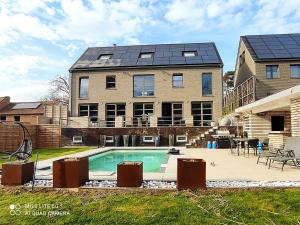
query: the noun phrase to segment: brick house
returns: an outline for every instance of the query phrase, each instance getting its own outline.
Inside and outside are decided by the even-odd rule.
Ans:
[[[168,44],[100,47],[88,48],[70,69],[71,96],[70,103],[70,112],[71,116],[69,119],[71,127],[131,127],[190,126],[208,127],[213,122],[218,120],[222,114],[222,82],[223,64],[216,47],[214,43],[193,43],[191,44]]]

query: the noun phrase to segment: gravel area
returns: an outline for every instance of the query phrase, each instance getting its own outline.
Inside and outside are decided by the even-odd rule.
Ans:
[[[268,188],[291,187],[300,187],[300,181],[207,181],[207,188],[249,188],[264,187]],[[168,181],[143,181],[143,182],[140,188],[159,189],[176,189],[176,182]],[[85,183],[83,187],[90,188],[112,188],[117,187],[117,181],[112,181],[104,180],[102,181],[92,180]],[[35,187],[52,187],[53,185],[52,180],[35,180]],[[32,182],[25,184],[24,186],[28,187],[32,187]]]

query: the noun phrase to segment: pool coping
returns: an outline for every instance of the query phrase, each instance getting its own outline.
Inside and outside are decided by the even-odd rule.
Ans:
[[[70,157],[90,157],[98,154],[107,152],[113,150],[128,150],[126,149],[133,150],[167,150],[172,147],[157,147],[151,146],[129,147],[120,147],[110,146],[108,147],[93,149],[77,153],[66,155],[45,160],[39,161],[36,166],[38,173],[36,176],[37,179],[52,179],[52,172],[46,171],[43,174],[43,170],[52,166],[53,161]],[[170,157],[170,155],[168,155],[166,160],[167,161],[163,163],[167,166],[159,172],[143,172],[144,180],[174,181],[174,175],[165,173]],[[116,172],[110,171],[99,171],[95,172],[89,172],[89,179],[98,180],[116,180],[117,176]],[[185,147],[175,147],[180,150],[186,149]]]

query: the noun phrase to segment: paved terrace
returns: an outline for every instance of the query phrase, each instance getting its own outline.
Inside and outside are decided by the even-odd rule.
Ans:
[[[203,158],[207,163],[207,180],[227,180],[250,181],[300,181],[300,169],[292,166],[286,165],[283,172],[281,169],[281,164],[273,163],[270,169],[264,164],[265,158],[260,159],[262,163],[256,164],[257,157],[252,154],[243,156],[243,154],[239,156],[231,154],[229,149],[219,149],[215,150],[199,149],[189,149],[181,148],[181,155],[170,155],[165,168],[164,172],[156,173],[144,173],[144,180],[151,180],[176,181],[177,164],[177,158]],[[90,172],[90,179],[101,180],[116,180],[116,173],[112,172]],[[112,149],[111,147],[109,148],[100,148],[70,155],[67,157],[79,157],[92,155]],[[37,175],[37,179],[52,179],[52,172],[45,170],[38,170]],[[65,157],[60,157],[38,162],[37,168],[49,167],[53,161]],[[118,148],[113,147],[113,149],[125,149],[120,147]],[[141,149],[145,149],[148,147],[141,147]],[[165,148],[157,148],[161,150]],[[154,149],[152,147],[148,149]]]

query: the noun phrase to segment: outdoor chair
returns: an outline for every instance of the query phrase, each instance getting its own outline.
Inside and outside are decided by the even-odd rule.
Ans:
[[[258,138],[252,138],[254,139],[249,139],[247,143],[248,143],[247,147],[248,151],[248,156],[249,154],[249,150],[250,148],[253,149],[254,153],[254,155],[257,155],[257,151],[259,140]]]
[[[238,144],[231,136],[229,139],[230,143],[231,153],[232,155],[234,151],[232,150],[237,149],[238,149]]]
[[[280,150],[283,148],[275,148],[271,145],[267,145],[269,146],[267,148],[264,144],[263,147],[263,151],[258,153],[257,164],[258,164],[261,158],[266,158],[266,162],[264,162],[266,166],[267,165],[270,158],[278,156],[282,156],[284,155],[284,151]]]
[[[300,138],[298,137],[291,137],[289,138],[288,138],[282,154],[275,157],[270,158],[269,163],[269,169],[271,165],[271,163],[276,162],[282,163],[282,172],[284,167],[288,162],[292,162],[294,166],[300,166]]]

